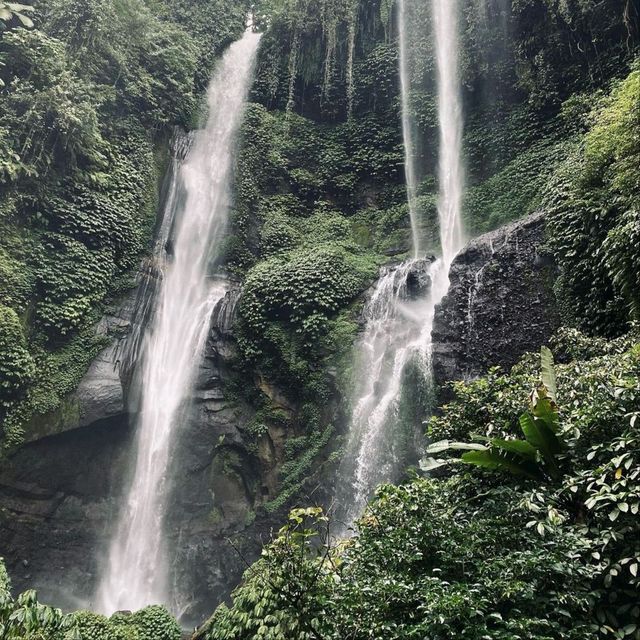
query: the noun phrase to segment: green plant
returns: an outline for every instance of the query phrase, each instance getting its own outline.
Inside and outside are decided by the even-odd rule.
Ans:
[[[8,402],[14,400],[24,391],[35,375],[35,364],[28,350],[21,323],[16,313],[11,309],[0,305],[0,406],[8,406]],[[3,411],[0,407],[0,416]]]
[[[541,351],[541,383],[531,395],[531,409],[520,416],[519,425],[526,439],[487,438],[487,444],[475,444],[453,443],[447,440],[431,444],[427,449],[428,454],[437,453],[451,449],[471,449],[460,456],[460,460],[465,463],[492,470],[506,471],[513,474],[535,479],[550,478],[558,482],[562,475],[558,459],[566,447],[560,434],[560,422],[556,397],[556,380],[552,352],[545,346]],[[445,464],[445,460],[424,460],[421,465],[424,470],[432,470]]]
[[[594,109],[592,126],[585,137],[581,149],[559,170],[547,189],[545,204],[550,213],[548,225],[549,242],[561,269],[557,287],[561,298],[570,310],[568,321],[591,332],[611,337],[628,331],[629,320],[637,317],[640,301],[638,297],[640,266],[635,248],[639,240],[640,186],[637,169],[640,159],[640,71],[634,70],[626,79],[617,84],[610,96]]]

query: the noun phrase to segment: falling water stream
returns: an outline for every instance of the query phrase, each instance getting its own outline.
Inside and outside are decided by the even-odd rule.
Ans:
[[[166,483],[172,443],[202,354],[213,308],[227,294],[226,280],[215,273],[217,256],[227,225],[233,152],[251,80],[259,36],[248,31],[242,39],[231,45],[220,62],[208,88],[208,119],[204,128],[196,132],[190,152],[179,170],[178,186],[183,192],[182,204],[176,212],[170,245],[164,257],[161,282],[142,354],[140,415],[137,424],[133,476],[108,553],[108,560],[97,595],[97,608],[108,614],[120,609],[137,609],[152,603],[172,604],[169,582],[169,554],[165,544],[163,524],[166,504]]]
[[[355,367],[357,381],[352,398],[352,412],[345,454],[340,468],[336,512],[344,527],[350,527],[362,511],[377,484],[395,479],[401,469],[398,440],[406,436],[399,424],[403,384],[408,364],[415,363],[424,383],[429,384],[431,377],[431,334],[435,309],[446,293],[449,285],[448,272],[453,259],[464,243],[461,215],[463,183],[462,142],[463,120],[458,65],[457,0],[432,0],[432,20],[436,50],[439,130],[439,186],[438,213],[442,256],[432,262],[421,257],[419,212],[416,207],[417,183],[414,153],[414,137],[409,105],[410,82],[408,56],[411,45],[408,41],[407,6],[412,0],[399,0],[398,11],[402,115],[407,193],[413,242],[413,258],[397,266],[384,268],[364,311],[365,329],[359,344]]]
[[[421,251],[420,224],[417,204],[418,182],[415,153],[414,130],[411,114],[410,95],[410,80],[407,3],[411,0],[398,0],[398,21],[399,73],[401,89],[401,115],[402,133],[404,148],[404,157],[405,179],[412,237],[413,258],[419,258]]]

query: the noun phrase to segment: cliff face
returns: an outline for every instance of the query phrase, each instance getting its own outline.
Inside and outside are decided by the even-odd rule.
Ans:
[[[91,366],[81,384],[65,405],[74,409],[40,419],[37,431],[0,471],[0,556],[5,557],[16,589],[36,588],[44,600],[69,608],[91,607],[91,599],[128,486],[134,447],[136,379],[124,366],[139,335],[138,326],[132,321],[146,305],[145,297],[132,293],[116,316],[103,319],[101,327],[117,321],[118,334]],[[172,560],[180,600],[175,605],[185,613],[185,622],[199,622],[239,581],[247,561],[252,561],[260,551],[261,539],[267,539],[272,525],[267,513],[256,519],[254,511],[277,491],[277,469],[283,459],[284,433],[265,431],[250,452],[243,434],[255,412],[227,391],[236,350],[231,330],[240,290],[234,286],[214,310],[205,355],[173,449],[167,526],[168,545],[175,553]],[[242,539],[230,544],[239,535]]]
[[[17,589],[36,587],[47,601],[72,608],[88,606],[127,489],[131,466],[136,409],[136,365],[143,326],[148,322],[154,288],[154,265],[149,264],[140,284],[113,314],[104,318],[97,329],[111,340],[60,413],[42,418],[33,427],[28,441],[0,472],[0,555],[5,557]],[[206,351],[172,451],[171,487],[166,528],[180,601],[176,603],[188,621],[199,621],[239,582],[246,560],[251,562],[280,520],[280,513],[269,513],[261,506],[279,496],[281,467],[287,459],[285,442],[296,435],[296,407],[262,378],[239,380],[233,325],[241,289],[232,282],[229,292],[214,310]],[[434,325],[434,365],[437,383],[476,376],[492,365],[511,366],[524,351],[539,349],[559,324],[552,292],[553,268],[541,253],[545,221],[539,214],[472,241],[451,266],[451,291],[437,310]],[[266,399],[285,421],[256,420],[256,407]],[[426,285],[417,271],[414,284],[417,290]],[[261,400],[244,393],[254,387]],[[326,409],[335,415],[337,404]]]
[[[555,270],[551,260],[543,253],[545,227],[544,214],[538,213],[479,237],[470,242],[455,259],[450,271],[450,290],[436,311],[433,332],[433,364],[436,383],[442,385],[448,381],[471,379],[484,373],[492,366],[511,367],[526,351],[537,351],[559,326],[560,322],[553,290]]]

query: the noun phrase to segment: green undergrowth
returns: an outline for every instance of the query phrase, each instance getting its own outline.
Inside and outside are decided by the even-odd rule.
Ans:
[[[416,478],[400,486],[382,486],[357,525],[354,537],[340,543],[334,539],[332,522],[318,509],[297,509],[246,576],[229,606],[221,605],[208,623],[206,637],[212,640],[340,638],[393,640],[408,638],[530,639],[639,638],[640,496],[640,385],[640,349],[637,332],[613,343],[593,340],[574,330],[563,330],[552,344],[557,357],[564,362],[556,367],[560,435],[568,446],[561,459],[562,476],[536,480],[454,464],[436,478]],[[519,418],[540,378],[537,358],[525,357],[508,375],[498,371],[471,383],[455,383],[456,399],[428,424],[431,439],[513,438],[519,434]]]
[[[595,335],[617,336],[627,331],[630,320],[637,320],[640,313],[640,267],[638,247],[640,238],[640,71],[636,62],[635,69],[606,96],[600,98],[585,115],[587,131],[578,147],[561,166],[545,188],[544,207],[549,213],[547,227],[550,246],[560,266],[560,275],[556,288],[567,322]]]
[[[0,561],[0,637],[5,640],[180,640],[182,632],[177,622],[162,606],[150,606],[133,613],[116,613],[109,617],[86,611],[64,614],[61,610],[39,602],[35,591],[29,590],[14,598],[10,594],[10,581],[1,558]]]
[[[243,278],[243,290],[235,332],[240,352],[239,372],[255,377],[255,372],[286,396],[295,413],[288,425],[289,436],[306,439],[305,449],[280,465],[280,491],[264,505],[270,511],[277,510],[296,495],[317,470],[317,457],[321,456],[335,427],[337,389],[344,391],[350,386],[351,355],[358,329],[357,320],[363,292],[372,284],[385,257],[382,252],[394,243],[400,253],[406,252],[408,210],[400,206],[405,190],[392,188],[402,156],[395,140],[388,158],[375,151],[395,137],[396,128],[373,117],[364,122],[323,125],[293,113],[271,112],[258,104],[250,104],[243,129],[236,179],[236,198],[232,215],[233,234],[225,248],[230,268]],[[358,231],[365,206],[373,218],[399,207],[373,241]],[[250,430],[244,435],[249,447],[255,447],[255,434]],[[259,423],[267,429],[269,416]],[[240,394],[249,397],[246,388]]]

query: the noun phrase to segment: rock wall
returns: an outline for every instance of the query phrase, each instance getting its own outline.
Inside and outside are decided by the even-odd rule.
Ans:
[[[507,369],[517,362],[523,353],[537,350],[547,342],[560,323],[553,287],[555,268],[550,258],[544,253],[545,219],[541,212],[476,238],[470,242],[455,259],[450,270],[450,290],[436,311],[433,332],[433,364],[436,383],[441,386],[448,381],[472,379],[481,375],[494,365]],[[448,395],[445,389],[441,399],[446,400]]]

